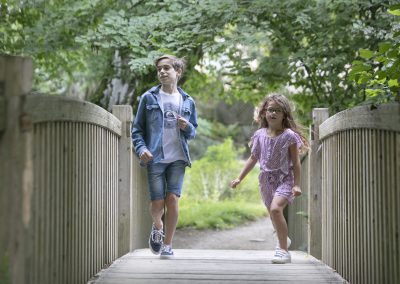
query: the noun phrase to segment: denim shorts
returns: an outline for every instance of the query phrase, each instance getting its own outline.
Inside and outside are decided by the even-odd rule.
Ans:
[[[181,196],[181,192],[183,183],[183,179],[185,174],[185,169],[187,165],[187,162],[180,160],[170,163],[152,163],[147,166],[148,187],[149,189],[151,201],[160,200],[165,199],[167,193],[172,193],[179,197]]]

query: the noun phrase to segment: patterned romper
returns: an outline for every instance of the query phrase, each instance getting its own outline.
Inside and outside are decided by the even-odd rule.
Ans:
[[[251,140],[251,153],[259,162],[260,168],[259,181],[260,193],[265,206],[269,209],[273,198],[275,195],[285,197],[290,204],[294,198],[292,194],[292,188],[294,183],[293,166],[289,154],[289,145],[296,144],[300,149],[302,142],[299,135],[290,129],[286,129],[279,136],[273,137],[267,137],[267,128],[261,128],[255,132]]]

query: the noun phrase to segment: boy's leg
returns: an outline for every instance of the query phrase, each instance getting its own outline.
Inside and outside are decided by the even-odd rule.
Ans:
[[[149,164],[147,174],[148,179],[148,183],[151,201],[149,210],[154,224],[157,229],[162,229],[163,227],[162,217],[164,212],[164,207],[165,185],[165,172],[167,165],[160,163],[156,164]]]
[[[179,197],[172,193],[168,193],[166,197],[165,203],[166,205],[166,216],[165,220],[166,226],[164,244],[167,245],[171,246],[172,244],[172,240],[176,229],[178,218],[179,209],[178,207]]]
[[[283,214],[283,210],[286,206],[288,202],[286,198],[279,196],[275,196],[272,201],[270,208],[270,213],[271,219],[276,230],[278,239],[279,240],[280,248],[286,250],[286,252],[288,248],[287,239],[288,233],[288,229],[286,221]]]
[[[160,254],[163,244],[164,237],[162,216],[164,212],[164,206],[165,176],[165,171],[166,165],[159,163],[157,164],[152,164],[148,166],[148,181],[149,189],[151,200],[149,211],[152,218],[153,222],[149,238],[149,246],[151,250],[154,254]]]
[[[156,201],[151,201],[150,206],[150,213],[155,227],[159,230],[161,230],[163,227],[163,223],[162,218],[164,211],[164,200],[154,200]]]
[[[166,179],[167,189],[165,202],[166,208],[166,212],[165,225],[166,235],[164,243],[167,245],[172,245],[173,238],[176,228],[178,219],[179,211],[178,203],[182,188],[184,176],[185,174],[186,162],[178,160],[174,162],[169,165],[166,171]]]
[[[163,246],[164,235],[163,228],[163,224],[161,218],[163,214],[164,205],[164,200],[156,200],[151,202],[150,209],[150,213],[153,220],[153,224],[151,230],[149,238],[149,247],[152,252],[152,253],[157,255],[160,254]]]

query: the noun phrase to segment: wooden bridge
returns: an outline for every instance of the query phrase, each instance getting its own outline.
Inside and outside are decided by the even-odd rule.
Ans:
[[[198,284],[202,283],[206,284],[251,283],[255,284],[260,283],[313,283],[317,284],[324,283],[348,283],[332,269],[305,252],[297,251],[292,251],[292,263],[283,265],[271,264],[273,251],[251,250],[185,250],[179,249],[175,250],[176,256],[174,260],[161,260],[146,249],[139,249],[120,258],[108,268],[103,270],[91,280],[89,284],[116,284],[129,283],[160,284],[164,283],[173,284],[187,283]]]
[[[344,111],[329,118],[326,109],[314,109],[310,152],[302,160],[302,187],[305,194],[295,202],[288,212],[289,233],[291,231],[293,263],[286,265],[271,265],[272,251],[236,251],[176,250],[176,260],[160,260],[146,250],[150,223],[145,173],[139,166],[132,153],[130,130],[132,111],[129,106],[114,106],[112,114],[93,104],[65,97],[31,94],[32,64],[28,58],[0,57],[0,283],[61,283],[162,283],[246,283],[281,282],[304,283],[400,283],[400,208],[400,107],[398,103],[381,105],[374,108],[363,106]]]
[[[346,281],[332,269],[305,252],[292,251],[292,263],[283,265],[271,264],[273,251],[251,250],[187,250],[175,249],[176,258],[172,260],[162,260],[155,256],[147,249],[139,249],[120,258],[108,268],[103,270],[91,280],[89,284],[119,284],[128,283],[159,284],[183,284],[190,283],[195,284],[236,283],[240,284],[245,283],[294,283],[298,284],[307,283],[346,283]]]

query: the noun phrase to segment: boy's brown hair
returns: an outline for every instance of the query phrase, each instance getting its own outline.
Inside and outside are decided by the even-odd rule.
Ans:
[[[184,73],[186,65],[186,61],[182,58],[179,58],[175,56],[167,54],[164,54],[155,60],[155,66],[157,67],[159,61],[163,59],[168,59],[172,60],[172,65],[175,70],[181,70],[182,74]]]

